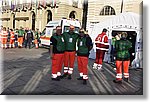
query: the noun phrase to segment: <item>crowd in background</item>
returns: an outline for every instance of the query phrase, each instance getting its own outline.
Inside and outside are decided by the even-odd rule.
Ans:
[[[29,47],[30,50],[34,45],[36,49],[37,48],[40,46],[40,39],[41,33],[37,27],[36,30],[32,30],[27,27],[27,28],[20,27],[18,30],[18,28],[14,29],[10,29],[8,26],[8,28],[1,26],[0,31],[0,45],[1,45],[0,47],[5,49],[10,48],[21,48],[25,47],[25,48]]]

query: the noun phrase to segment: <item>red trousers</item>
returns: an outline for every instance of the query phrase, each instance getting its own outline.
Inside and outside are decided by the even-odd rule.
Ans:
[[[18,46],[22,47],[23,41],[23,37],[18,37]]]
[[[2,38],[1,41],[2,44],[1,45],[2,48],[7,48],[7,38]]]
[[[105,52],[105,50],[102,50],[96,49],[96,58],[95,63],[97,64],[101,64],[101,66],[104,58]]]
[[[129,70],[130,60],[128,61],[118,61],[117,59],[116,63],[116,67],[117,67],[116,71],[117,75],[116,76],[116,80],[122,80],[122,68],[123,70],[124,74],[123,72],[125,78],[129,78]]]
[[[36,39],[34,40],[35,46],[37,49],[38,47],[38,40]]]
[[[61,72],[63,63],[64,61],[64,53],[60,54],[53,54],[52,63],[52,74],[56,74],[56,76],[58,72]]]
[[[68,74],[72,74],[73,73],[73,69],[75,60],[75,53],[77,52],[74,51],[70,52],[66,51],[64,55],[65,56],[64,59],[64,67],[66,68],[70,68],[68,70]],[[65,70],[66,70],[66,69],[65,68]]]
[[[10,44],[14,44],[15,40],[14,42],[14,39],[10,39]]]
[[[2,44],[6,44],[7,42],[7,38],[2,38],[1,40]]]
[[[9,47],[13,46],[13,49],[15,47],[14,42],[15,42],[14,39],[10,39]]]
[[[83,79],[88,79],[87,75],[88,73],[88,67],[87,69],[88,61],[88,57],[79,56],[77,57],[78,65],[78,70],[80,74],[80,77],[83,77]],[[83,76],[81,76],[81,73],[83,73]]]

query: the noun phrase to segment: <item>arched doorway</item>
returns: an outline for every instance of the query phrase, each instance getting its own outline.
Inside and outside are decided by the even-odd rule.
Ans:
[[[12,14],[13,20],[13,29],[15,29],[15,14],[14,13]]]
[[[52,12],[49,10],[47,10],[47,23],[50,21],[52,21]]]
[[[32,12],[32,30],[35,30],[35,16],[36,16],[34,12]]]
[[[75,11],[71,11],[69,15],[69,18],[71,18],[75,19],[76,17],[76,12]]]

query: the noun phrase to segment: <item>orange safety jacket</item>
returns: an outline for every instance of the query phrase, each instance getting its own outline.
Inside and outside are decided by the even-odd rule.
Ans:
[[[1,34],[1,39],[7,39],[8,34],[7,31],[2,31]]]
[[[11,31],[10,34],[10,39],[13,40],[15,39],[15,35],[13,31]]]

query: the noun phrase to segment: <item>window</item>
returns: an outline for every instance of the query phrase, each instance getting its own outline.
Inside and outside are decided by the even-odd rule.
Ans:
[[[110,6],[104,6],[100,13],[100,15],[115,15],[115,10]]]

